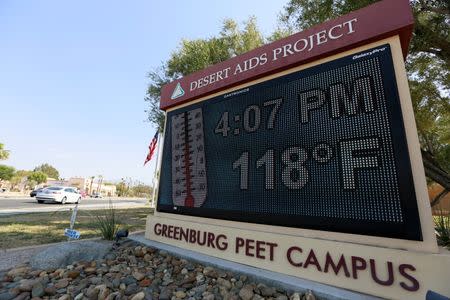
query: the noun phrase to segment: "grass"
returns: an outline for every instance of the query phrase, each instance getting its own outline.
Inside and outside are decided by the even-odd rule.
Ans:
[[[35,213],[6,216],[0,216],[0,249],[4,249],[66,241],[68,239],[64,235],[64,229],[69,228],[70,224],[71,211],[56,211],[58,212]],[[153,213],[153,209],[148,207],[140,207],[142,208],[119,209],[115,209],[115,216],[120,227],[127,227],[130,232],[145,229],[146,216]],[[74,229],[80,231],[81,235],[80,239],[97,237],[101,237],[97,216],[106,215],[109,209],[101,210],[83,210],[79,209]]]

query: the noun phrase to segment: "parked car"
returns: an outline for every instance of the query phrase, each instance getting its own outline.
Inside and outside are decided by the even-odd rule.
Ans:
[[[94,198],[102,198],[104,197],[100,194],[94,193],[94,195],[93,193],[91,197]]]
[[[57,202],[62,204],[71,203],[79,203],[81,199],[81,195],[77,191],[77,189],[73,187],[56,186],[52,186],[44,189],[36,195],[36,199],[38,203],[43,203],[47,201],[52,202]]]
[[[44,188],[39,188],[34,190],[30,193],[30,197],[34,197],[38,194],[37,193],[41,192]]]
[[[6,188],[0,188],[0,193],[6,192]]]

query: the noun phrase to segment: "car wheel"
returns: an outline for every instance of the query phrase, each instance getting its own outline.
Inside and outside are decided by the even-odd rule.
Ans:
[[[67,199],[68,198],[64,197],[61,202],[63,205],[66,204]]]
[[[81,199],[81,198],[80,196],[76,202],[75,201],[76,204],[80,203]]]
[[[42,200],[37,200],[37,202],[42,204],[43,203],[45,202]]]

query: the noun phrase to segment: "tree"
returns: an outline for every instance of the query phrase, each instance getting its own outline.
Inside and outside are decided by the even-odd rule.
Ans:
[[[137,185],[132,187],[130,193],[131,191],[132,196],[137,197],[151,197],[152,193],[152,187],[148,186],[150,185],[139,184]]]
[[[4,165],[0,165],[0,180],[9,180],[13,177],[15,173],[15,169],[12,167]]]
[[[47,181],[47,176],[44,172],[38,171],[33,171],[32,173],[27,176],[27,178],[29,181],[33,181],[39,184],[43,183]]]
[[[25,187],[32,190],[36,187],[39,183],[33,180],[27,180],[26,185]]]
[[[38,171],[42,172],[48,176],[46,177],[49,177],[55,179],[59,179],[59,173],[57,169],[47,163],[45,163],[41,165],[36,167],[33,171],[34,172],[38,172]]]
[[[8,159],[9,155],[10,155],[10,151],[9,150],[5,150],[4,148],[4,144],[0,143],[0,160],[4,160]]]
[[[443,196],[450,191],[450,100],[449,96],[450,86],[450,36],[450,2],[446,0],[412,0],[411,3],[416,22],[409,54],[406,64],[417,125],[421,144],[426,175],[431,179],[444,187]],[[173,52],[169,60],[159,68],[149,73],[150,82],[145,99],[148,103],[148,120],[156,125],[162,133],[165,114],[159,110],[160,92],[163,85],[173,80],[248,51],[263,44],[265,40],[259,32],[254,18],[250,18],[245,24],[245,28],[241,31],[233,20],[226,20],[218,37],[191,41],[183,40],[178,50]],[[272,41],[350,12],[378,1],[375,0],[290,0],[280,15],[280,27],[266,41]],[[433,201],[434,205],[440,201]]]
[[[415,27],[409,53],[406,64],[410,88],[422,153],[425,172],[428,178],[440,184],[445,189],[432,201],[432,205],[436,205],[450,190],[450,59],[450,2],[446,0],[414,0],[410,1],[415,19]],[[280,20],[285,31],[303,30],[317,24],[371,4],[378,1],[370,0],[290,0],[281,15]]]
[[[127,191],[127,187],[124,181],[119,182],[121,183],[116,184],[116,187],[117,195],[120,197],[126,196]]]
[[[9,180],[11,185],[11,189],[15,189],[17,186],[25,184],[28,180],[27,178],[32,172],[33,171],[23,170],[20,170],[16,171],[13,177]]]
[[[264,44],[264,39],[257,27],[255,18],[252,17],[244,23],[244,29],[240,30],[236,22],[229,19],[224,21],[222,29],[218,37],[214,37],[206,39],[188,40],[182,40],[179,49],[171,54],[170,59],[160,67],[148,74],[150,80],[145,99],[148,103],[149,107],[146,111],[150,122],[157,126],[158,130],[162,133],[164,125],[164,113],[159,109],[160,95],[162,86],[169,82],[186,75],[226,60],[234,56],[242,54]]]

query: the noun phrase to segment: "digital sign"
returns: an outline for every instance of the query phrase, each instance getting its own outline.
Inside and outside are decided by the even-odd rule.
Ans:
[[[180,108],[175,108],[167,113],[166,126],[157,210],[163,212],[246,222],[414,240],[422,240],[418,209],[391,51],[389,43],[381,46],[256,84]]]

